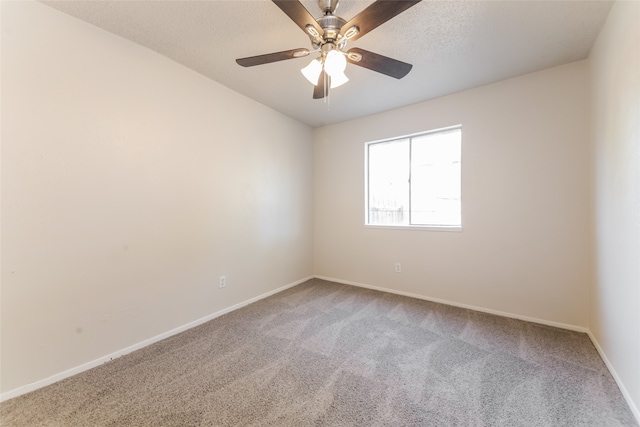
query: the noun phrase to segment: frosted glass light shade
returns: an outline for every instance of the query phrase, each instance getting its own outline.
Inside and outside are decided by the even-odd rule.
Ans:
[[[324,69],[326,73],[330,75],[332,79],[343,73],[346,68],[347,62],[345,56],[340,52],[335,50],[331,50],[327,55],[325,60]]]
[[[331,83],[330,88],[332,89],[340,86],[349,81],[348,77],[343,73],[345,72],[341,72],[339,73],[335,73],[331,76],[330,81]]]
[[[308,81],[312,83],[314,86],[318,84],[319,77],[322,70],[322,64],[319,59],[313,59],[311,63],[301,70],[302,73]]]

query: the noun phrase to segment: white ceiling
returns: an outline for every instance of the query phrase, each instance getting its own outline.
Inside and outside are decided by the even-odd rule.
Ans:
[[[57,9],[156,51],[232,89],[291,117],[316,127],[392,109],[520,75],[586,58],[613,3],[609,1],[525,1],[519,0],[497,1],[443,1],[425,0],[353,42],[347,48],[358,47],[413,64],[413,70],[404,78],[399,80],[353,65],[347,67],[348,83],[330,92],[330,106],[322,100],[312,100],[312,88],[299,71],[311,61],[311,56],[248,68],[238,66],[234,59],[303,47],[310,48],[310,41],[303,31],[269,0],[139,1],[66,0],[43,2]],[[335,14],[348,20],[371,4],[372,0],[342,0]],[[315,18],[320,15],[316,0],[301,0]]]

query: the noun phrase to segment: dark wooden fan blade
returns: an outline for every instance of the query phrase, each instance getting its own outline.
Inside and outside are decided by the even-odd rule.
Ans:
[[[310,53],[308,49],[301,48],[291,50],[273,53],[255,56],[237,59],[236,58],[236,62],[240,65],[244,67],[249,67],[259,65],[290,59],[307,56]]]
[[[307,25],[313,26],[321,38],[324,32],[313,17],[301,3],[297,0],[271,0],[308,35],[312,35],[306,29]]]
[[[359,32],[348,40],[355,40],[411,7],[420,2],[422,0],[378,0],[349,21],[342,27],[341,34],[344,36],[348,29],[354,26],[359,27]]]
[[[326,74],[324,70],[322,70],[321,75],[320,73],[318,84],[315,86],[313,94],[313,99],[320,99],[324,98],[326,93],[325,88],[325,83],[329,84],[329,79],[330,77]]]
[[[395,78],[400,79],[407,75],[412,68],[413,65],[397,60],[362,49],[356,48],[352,48],[347,53],[346,57],[348,62]],[[359,56],[362,58],[358,61],[353,59]]]

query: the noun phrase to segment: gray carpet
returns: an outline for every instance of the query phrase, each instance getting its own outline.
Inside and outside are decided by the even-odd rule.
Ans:
[[[587,335],[521,321],[314,279],[190,330],[76,376],[0,404],[2,426],[622,426],[637,425],[620,392]]]

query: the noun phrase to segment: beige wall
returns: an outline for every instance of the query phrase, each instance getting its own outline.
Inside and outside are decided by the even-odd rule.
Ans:
[[[616,2],[590,56],[593,158],[595,201],[595,240],[597,273],[593,295],[589,327],[607,361],[611,370],[617,377],[639,421],[640,419],[640,42],[640,2]]]
[[[312,218],[311,129],[228,89],[153,52],[36,2],[2,2],[2,225],[1,388],[4,393],[76,367],[312,275]],[[218,275],[227,274],[227,288],[218,289]]]
[[[587,62],[581,61],[388,112],[314,130],[315,271],[317,275],[470,306],[582,328],[587,325],[590,272],[588,153]],[[462,158],[462,232],[420,231],[364,228],[364,142],[408,134],[458,124],[463,127]],[[394,273],[394,262],[402,263],[402,273]]]

